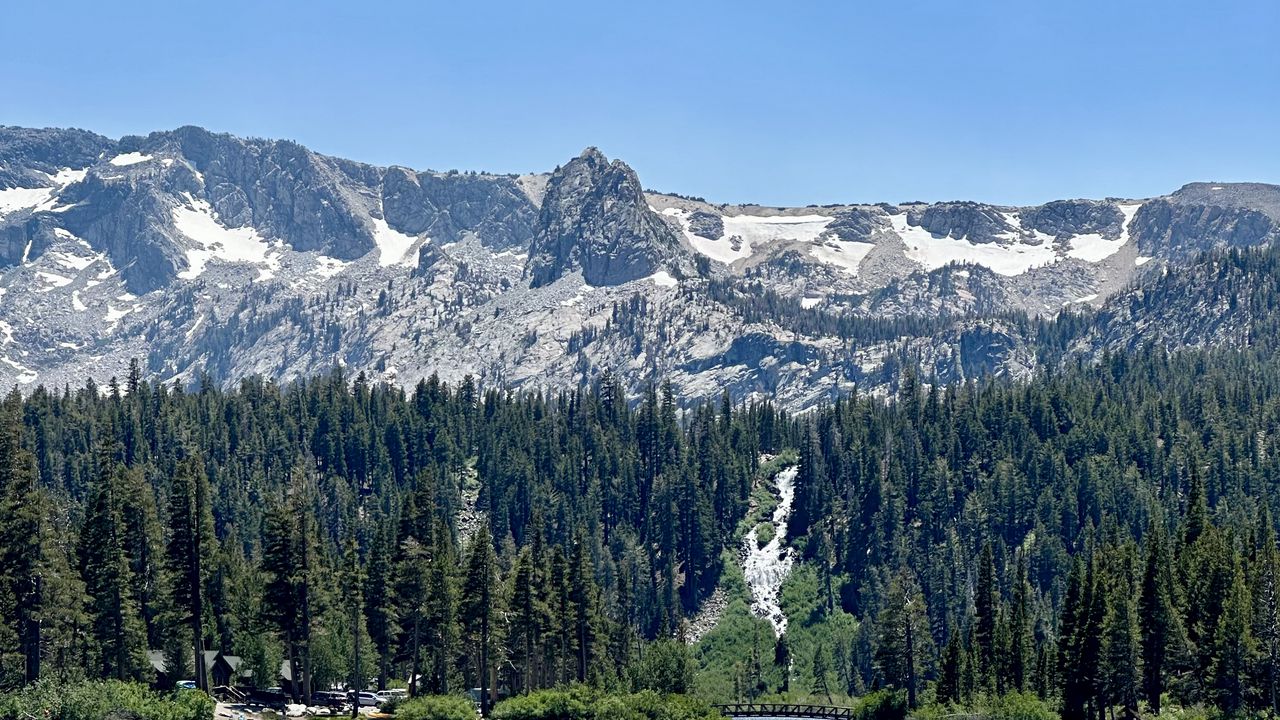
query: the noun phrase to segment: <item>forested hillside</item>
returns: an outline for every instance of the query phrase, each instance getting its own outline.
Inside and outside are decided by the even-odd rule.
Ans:
[[[788,417],[766,403],[706,406],[684,413],[658,388],[629,406],[611,380],[589,390],[551,396],[505,393],[425,381],[410,393],[339,373],[287,387],[252,381],[229,393],[207,384],[191,393],[139,381],[6,398],[0,455],[4,564],[0,668],[9,687],[39,676],[154,679],[145,650],[162,648],[172,666],[191,673],[192,643],[245,657],[258,685],[277,684],[283,659],[302,693],[362,674],[378,685],[420,675],[422,692],[440,693],[480,686],[483,666],[505,692],[577,683],[637,687],[688,661],[670,641],[717,587],[729,596],[727,610],[691,650],[698,678],[661,682],[715,700],[783,697],[845,698],[896,689],[906,705],[980,707],[1013,692],[1035,697],[1072,719],[1174,704],[1243,712],[1274,708],[1280,691],[1280,560],[1274,525],[1280,464],[1280,366],[1267,351],[1143,351],[1105,356],[1025,383],[928,385],[909,373],[895,398],[854,395],[806,416]],[[768,506],[766,454],[783,452],[799,461],[786,538],[801,561],[781,589],[787,634],[775,642],[770,624],[751,615],[734,551]]]
[[[501,685],[519,691],[573,681],[605,682],[625,671],[643,641],[670,635],[719,578],[721,545],[744,511],[759,453],[787,442],[788,422],[768,405],[706,407],[678,418],[671,394],[655,391],[629,408],[612,380],[586,391],[553,396],[515,395],[424,381],[410,394],[340,373],[283,388],[254,381],[228,393],[207,385],[191,393],[142,382],[136,372],[121,385],[7,396],[0,425],[0,539],[4,556],[0,601],[0,684],[8,688],[39,677],[156,679],[146,650],[164,650],[170,680],[193,676],[193,645],[244,657],[258,686],[279,685],[282,659],[290,663],[298,694],[348,681],[358,672],[379,685],[421,675],[423,692],[455,692],[481,684],[479,667],[501,667]]]
[[[1065,718],[1099,717],[1109,709],[1159,708],[1162,697],[1182,705],[1205,704],[1231,712],[1275,707],[1280,676],[1279,556],[1273,522],[1280,471],[1280,369],[1268,354],[1151,352],[1117,356],[1027,383],[926,387],[909,378],[894,402],[852,398],[804,422],[791,533],[814,570],[817,593],[809,623],[855,630],[819,641],[807,653],[811,686],[856,694],[880,685],[904,689],[911,702],[968,703],[985,695],[1027,690],[1058,704]]]

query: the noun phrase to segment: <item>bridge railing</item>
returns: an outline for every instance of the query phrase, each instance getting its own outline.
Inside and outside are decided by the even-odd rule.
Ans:
[[[741,718],[755,717],[766,718],[778,717],[799,718],[812,718],[838,720],[850,720],[852,716],[852,709],[847,707],[769,703],[739,703],[715,705],[714,707],[726,716]]]

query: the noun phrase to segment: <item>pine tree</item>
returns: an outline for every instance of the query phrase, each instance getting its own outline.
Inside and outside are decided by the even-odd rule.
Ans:
[[[1027,689],[1030,674],[1029,669],[1034,654],[1033,639],[1031,635],[1030,588],[1027,582],[1024,562],[1020,558],[1011,599],[1006,616],[1006,626],[1003,633],[1009,640],[1002,664],[1004,669],[1005,687],[1020,692]]]
[[[496,573],[497,560],[493,550],[491,537],[487,526],[482,525],[472,538],[468,549],[466,574],[461,596],[460,616],[472,645],[476,648],[476,668],[480,693],[480,715],[487,716],[490,708],[489,683],[492,664],[491,640],[498,611],[499,598]]]
[[[1103,585],[1105,612],[1102,624],[1101,665],[1099,681],[1106,699],[1105,706],[1121,706],[1128,717],[1136,717],[1140,682],[1139,663],[1141,648],[1137,611],[1132,599],[1133,589],[1125,568],[1113,567]],[[1116,557],[1116,565],[1122,565],[1122,559]]]
[[[378,657],[377,675],[377,687],[381,690],[386,689],[390,673],[395,638],[398,632],[394,608],[391,546],[394,542],[389,528],[376,528],[366,567],[365,585],[363,590],[365,621]]]
[[[99,457],[99,476],[91,497],[81,532],[79,549],[80,571],[90,603],[89,614],[91,641],[90,658],[102,676],[122,680],[143,678],[145,665],[145,634],[134,593],[134,581],[124,547],[125,525],[121,512],[120,479],[121,471],[109,453],[104,450]]]
[[[1212,676],[1214,681],[1214,694],[1218,707],[1229,715],[1239,712],[1244,708],[1248,686],[1249,661],[1252,651],[1253,641],[1250,631],[1250,602],[1242,570],[1238,565],[1234,568],[1232,582],[1224,605],[1221,619],[1217,626],[1213,644]]]
[[[959,629],[955,629],[952,633],[945,647],[940,664],[940,675],[936,689],[936,699],[939,704],[958,704],[965,700],[961,692],[962,679],[966,655],[961,646]]]
[[[821,694],[830,704],[831,700],[830,678],[831,670],[830,652],[827,644],[821,638],[815,643],[812,661],[812,672],[814,679],[813,694]]]
[[[1270,513],[1264,504],[1264,511],[1259,521],[1258,537],[1256,543],[1257,558],[1254,564],[1251,602],[1252,614],[1251,630],[1259,652],[1258,663],[1263,698],[1273,713],[1280,713],[1280,551],[1277,547]]]
[[[999,601],[995,578],[993,550],[990,541],[983,544],[978,563],[978,572],[974,596],[975,620],[974,624],[979,676],[984,687],[990,688],[994,686],[995,678],[997,611]]]
[[[367,634],[364,624],[364,601],[363,592],[365,577],[354,532],[351,532],[345,544],[342,571],[340,580],[341,604],[350,618],[351,660],[350,687],[357,692],[367,688],[366,668],[362,664],[362,641]],[[352,706],[352,718],[358,715],[358,702]]]
[[[205,530],[206,518],[209,514],[206,486],[201,476],[203,471],[198,460],[190,457],[179,462],[171,480],[169,499],[169,534],[166,552],[167,567],[172,586],[170,593],[179,615],[178,621],[187,625],[190,642],[187,646],[193,657],[195,677],[198,689],[208,689],[208,680],[205,673],[204,652],[205,646],[203,613],[206,601],[203,591],[206,580],[205,560],[210,540]]]
[[[878,636],[875,663],[883,684],[906,690],[909,707],[916,707],[919,688],[933,668],[933,646],[928,624],[928,613],[925,602],[911,573],[904,568],[891,580],[886,593],[884,606],[877,620]]]
[[[1172,579],[1166,550],[1163,530],[1159,524],[1153,521],[1146,532],[1147,545],[1138,606],[1139,627],[1143,676],[1142,683],[1143,696],[1153,712],[1158,714],[1165,687],[1165,674],[1170,646],[1177,634],[1176,624],[1178,620],[1172,599]]]
[[[14,401],[5,401],[0,407],[0,624],[0,687],[35,682],[41,675],[41,608],[44,592],[40,562],[45,553],[41,542],[46,500],[36,484],[33,456],[21,446],[21,430]]]
[[[513,571],[509,591],[510,600],[508,644],[512,653],[517,676],[516,688],[524,693],[536,687],[540,648],[547,610],[536,588],[537,580],[530,549],[527,545],[519,554]]]

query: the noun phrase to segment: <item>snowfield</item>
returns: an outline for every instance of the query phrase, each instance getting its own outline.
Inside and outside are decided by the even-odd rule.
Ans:
[[[152,155],[146,155],[139,152],[131,152],[118,155],[112,158],[109,162],[111,165],[120,167],[133,165],[148,161],[152,159]]]
[[[1071,248],[1067,253],[1069,257],[1077,258],[1089,262],[1099,262],[1113,255],[1130,241],[1129,227],[1141,203],[1131,203],[1118,205],[1124,217],[1122,224],[1122,232],[1116,240],[1109,240],[1097,234],[1088,234],[1073,236],[1071,240]]]
[[[386,267],[399,264],[410,268],[415,265],[416,258],[408,253],[419,238],[402,233],[391,228],[383,218],[371,218],[375,231],[375,240],[379,253],[378,261],[381,266]]]
[[[892,227],[907,246],[907,257],[931,271],[953,263],[964,263],[984,266],[996,273],[1007,276],[1021,275],[1032,268],[1050,264],[1057,260],[1055,250],[1045,242],[1039,245],[987,243],[975,244],[966,239],[958,240],[948,237],[939,237],[920,227],[909,224],[905,213],[888,216]]]
[[[740,215],[722,217],[723,232],[720,238],[708,239],[690,232],[686,212],[676,208],[669,208],[661,212],[678,220],[688,241],[696,251],[712,259],[727,265],[753,256],[757,248],[779,241],[814,243],[834,218],[822,215],[770,216]],[[842,259],[838,264],[848,264]]]
[[[265,266],[264,272],[268,273],[278,267],[279,254],[269,254],[271,247],[253,227],[227,228],[218,221],[217,216],[207,201],[193,197],[188,193],[183,193],[186,205],[173,208],[172,214],[175,228],[198,246],[186,251],[188,268],[177,275],[181,278],[192,279],[203,273],[209,261],[216,259],[229,262],[246,262]]]

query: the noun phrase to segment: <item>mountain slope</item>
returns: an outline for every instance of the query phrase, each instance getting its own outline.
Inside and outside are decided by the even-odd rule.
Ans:
[[[1280,187],[1256,184],[1191,184],[1161,199],[1062,200],[1023,208],[962,202],[764,208],[645,191],[632,168],[591,148],[551,173],[516,176],[379,167],[314,153],[293,142],[239,138],[189,127],[116,141],[81,131],[0,128],[0,384],[30,387],[122,375],[130,357],[141,358],[148,373],[167,381],[232,383],[251,374],[287,381],[340,365],[406,386],[434,373],[455,381],[469,374],[488,385],[565,388],[610,372],[636,394],[652,382],[670,381],[687,402],[729,391],[775,395],[790,408],[807,407],[850,389],[890,390],[904,366],[919,365],[926,376],[953,380],[989,374],[1023,377],[1066,346],[1060,327],[1046,346],[1039,324],[1068,308],[1104,308],[1088,331],[1071,331],[1076,353],[1124,342],[1126,327],[1141,335],[1158,324],[1159,307],[1148,308],[1144,327],[1121,309],[1141,288],[1195,267],[1206,250],[1272,245],[1280,231]],[[1223,342],[1245,341],[1226,329],[1215,336]]]

